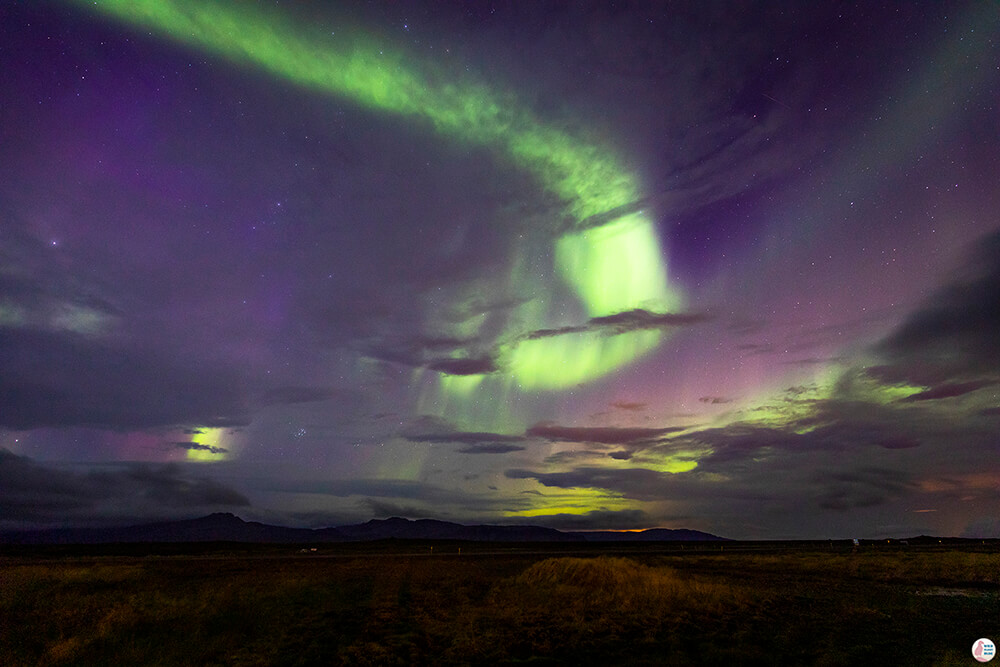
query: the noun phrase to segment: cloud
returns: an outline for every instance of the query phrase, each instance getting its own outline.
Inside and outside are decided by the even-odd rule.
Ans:
[[[613,336],[639,330],[680,327],[701,323],[710,319],[708,315],[700,313],[657,313],[638,308],[605,316],[591,318],[586,324],[549,329],[539,329],[524,335],[529,340],[588,332],[596,332],[606,335]]]
[[[698,399],[700,402],[714,405],[731,403],[734,399],[717,396],[703,396]]]
[[[848,471],[825,472],[817,473],[814,479],[823,490],[818,496],[818,505],[824,509],[843,511],[880,505],[900,496],[914,487],[909,475],[901,471],[874,467],[867,467]]]
[[[565,426],[543,422],[530,427],[526,432],[527,436],[543,438],[551,441],[580,442],[613,445],[639,444],[652,442],[669,434],[685,430],[681,427],[648,428],[614,427],[583,427]]]
[[[498,453],[521,450],[525,448],[513,444],[527,441],[526,437],[519,435],[503,434],[487,432],[471,432],[455,430],[450,422],[434,416],[426,415],[415,420],[405,428],[401,434],[404,438],[412,442],[439,443],[454,443],[470,445],[468,449],[459,451],[463,453]]]
[[[499,499],[493,494],[486,496],[468,493],[458,489],[441,487],[426,482],[400,479],[355,478],[351,479],[326,479],[260,480],[264,491],[323,495],[342,498],[355,496],[367,502],[371,499],[401,499],[405,501],[404,505],[409,506],[419,503],[432,508],[459,508],[470,513],[496,511],[500,502],[517,505],[517,509],[525,509],[528,502],[508,498]]]
[[[616,334],[645,329],[666,328],[691,325],[701,323],[710,319],[708,315],[701,313],[656,313],[641,309],[635,309],[606,316],[593,318],[588,323],[593,326],[605,327],[611,330]]]
[[[484,356],[476,358],[461,358],[457,359],[451,358],[432,361],[427,364],[428,369],[435,370],[450,375],[478,375],[491,373],[498,370],[495,359],[491,356]]]
[[[598,460],[607,456],[607,452],[591,450],[564,450],[550,455],[545,458],[543,462],[547,464],[562,464],[585,459],[593,459]]]
[[[1000,372],[1000,291],[1000,233],[994,233],[980,241],[979,246],[967,262],[963,275],[936,292],[898,328],[878,345],[876,350],[887,358],[887,364],[877,369],[877,376],[887,381],[907,381],[924,385],[960,386],[974,378],[982,379]]]
[[[647,403],[639,402],[618,401],[611,403],[611,406],[623,410],[637,412],[645,410],[647,406]]]
[[[426,368],[450,375],[478,375],[491,373],[497,371],[496,351],[491,348],[484,352],[483,347],[491,347],[486,343],[476,338],[466,339],[450,337],[433,337],[416,336],[406,339],[381,340],[365,348],[365,354],[370,357],[417,368]]]
[[[789,416],[786,422],[777,424],[737,421],[723,426],[691,431],[664,441],[646,451],[668,454],[685,449],[708,449],[710,453],[698,459],[699,469],[704,470],[729,469],[748,461],[792,454],[823,451],[834,452],[852,452],[876,447],[886,449],[908,449],[922,446],[921,430],[927,426],[925,413],[911,409],[857,400],[826,399],[806,402],[809,408],[807,412]]]
[[[913,437],[901,436],[886,436],[878,441],[878,445],[886,449],[910,449],[920,446],[921,443],[919,439]]]
[[[527,448],[521,446],[501,443],[490,443],[488,444],[475,444],[456,450],[460,453],[467,454],[499,454],[517,451],[523,451]]]
[[[989,386],[1000,384],[1000,381],[994,380],[974,380],[966,382],[945,382],[920,392],[905,397],[899,400],[904,403],[921,401],[945,399],[961,396]]]
[[[194,442],[172,442],[171,445],[177,448],[188,450],[194,450],[207,451],[213,454],[224,454],[229,452],[227,448],[213,446]]]
[[[381,518],[400,517],[412,519],[439,518],[448,514],[430,512],[425,509],[411,505],[401,505],[374,498],[365,498],[360,501],[362,506],[368,510],[376,518]]]
[[[154,467],[139,465],[90,467],[82,470],[42,464],[0,448],[0,515],[9,524],[45,525],[65,522],[86,523],[130,520],[159,517],[169,517],[222,507],[249,506],[249,500],[239,492],[211,479],[193,475],[177,464]]]
[[[508,346],[490,338],[427,337],[416,336],[408,339],[392,338],[375,343],[366,349],[366,354],[374,358],[415,367],[426,368],[450,375],[482,375],[503,370],[499,361],[503,356],[503,352]],[[510,344],[516,346],[520,341],[574,334],[595,332],[602,335],[613,336],[638,330],[679,327],[699,323],[708,319],[707,315],[695,313],[655,313],[640,308],[611,315],[592,318],[582,325],[531,331]],[[503,308],[508,308],[512,304],[505,303]]]
[[[593,466],[575,468],[573,471],[549,473],[539,472],[523,469],[510,469],[504,472],[506,477],[512,479],[534,479],[545,486],[560,488],[596,488],[620,493],[625,497],[640,500],[658,500],[670,496],[670,475],[645,468],[612,469]]]

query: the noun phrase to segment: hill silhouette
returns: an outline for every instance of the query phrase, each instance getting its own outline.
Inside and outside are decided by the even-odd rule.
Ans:
[[[0,533],[0,542],[8,544],[81,544],[179,542],[300,543],[362,542],[391,539],[414,540],[445,540],[491,542],[586,542],[619,541],[718,541],[724,538],[693,530],[652,529],[638,532],[565,532],[545,527],[528,525],[467,525],[431,519],[412,520],[398,517],[371,520],[366,523],[316,529],[285,527],[244,520],[230,513],[215,513],[201,518],[160,522],[124,527],[94,528],[64,528]]]

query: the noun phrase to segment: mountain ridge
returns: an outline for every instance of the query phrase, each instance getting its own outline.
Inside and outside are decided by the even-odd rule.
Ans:
[[[600,531],[563,531],[535,525],[498,525],[484,524],[468,525],[432,519],[409,519],[398,517],[370,520],[364,523],[313,529],[285,527],[244,520],[234,514],[220,512],[198,518],[155,522],[122,527],[98,528],[59,528],[0,532],[0,544],[85,544],[191,542],[304,543],[364,542],[390,539],[411,540],[444,540],[490,542],[582,542],[623,541],[729,541],[725,538],[695,530],[658,528],[632,532]]]

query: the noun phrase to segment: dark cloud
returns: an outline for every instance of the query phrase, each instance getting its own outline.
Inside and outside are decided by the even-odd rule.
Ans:
[[[452,488],[445,488],[432,484],[419,481],[396,479],[355,478],[335,480],[322,479],[270,480],[261,481],[263,488],[267,491],[324,495],[339,498],[357,496],[365,502],[375,499],[402,499],[408,507],[413,503],[423,503],[432,508],[460,508],[466,512],[495,511],[501,499],[484,497]],[[514,502],[516,509],[524,509],[525,503]],[[501,501],[511,505],[512,500],[508,498]]]
[[[560,464],[587,459],[599,459],[607,455],[605,452],[592,450],[566,450],[549,455],[542,461],[547,464]]]
[[[454,501],[456,496],[453,492],[436,486],[412,480],[355,478],[336,480],[306,480],[272,481],[264,487],[272,491],[296,492],[303,493],[329,495],[338,497],[359,496],[405,498],[447,502]]]
[[[733,399],[717,396],[703,396],[698,399],[700,402],[714,405],[731,403]]]
[[[655,313],[640,308],[604,316],[591,318],[586,324],[549,329],[542,329],[531,332],[524,337],[529,340],[587,332],[596,332],[606,335],[618,335],[634,331],[641,330],[687,326],[704,322],[710,319],[708,315],[701,313]]]
[[[984,238],[967,263],[963,276],[938,291],[876,348],[889,360],[887,364],[877,369],[876,375],[886,381],[908,381],[916,384],[935,385],[956,382],[960,387],[963,382],[1000,372],[1000,232]]]
[[[248,424],[246,403],[234,374],[198,360],[172,357],[163,351],[139,351],[77,335],[37,331],[0,329],[0,405],[0,425],[18,429],[52,426],[88,425],[119,429],[181,424],[199,424],[207,426],[230,426]]]
[[[699,460],[699,467],[712,469],[712,467],[752,458],[767,450],[794,450],[800,446],[804,447],[799,435],[782,429],[742,423],[735,423],[722,427],[705,429],[676,438],[649,451],[670,454],[686,447],[694,448],[707,446],[712,452],[707,457]]]
[[[639,402],[618,401],[611,403],[611,406],[623,410],[637,412],[645,410],[647,406],[647,403]]]
[[[369,511],[374,518],[383,518],[400,517],[412,519],[440,518],[447,515],[439,512],[430,512],[426,509],[411,505],[402,505],[389,502],[382,499],[374,498],[365,498],[360,501],[362,506]]]
[[[80,523],[173,516],[180,513],[249,505],[249,500],[242,494],[211,479],[194,475],[178,465],[150,466],[136,465],[96,466],[81,470],[45,465],[0,448],[0,516],[5,521],[39,525],[71,521]]]
[[[582,325],[577,326],[570,326],[551,329],[539,329],[531,332],[525,336],[525,339],[530,340],[580,333],[590,330],[588,326]]]
[[[543,438],[551,441],[580,442],[615,445],[640,444],[654,441],[665,436],[685,429],[681,427],[648,428],[614,427],[581,427],[565,426],[549,423],[539,423],[529,428],[525,434],[529,436]]]
[[[495,359],[490,356],[478,357],[480,358],[442,359],[436,360],[428,363],[427,368],[451,375],[478,375],[491,373],[498,370]]]
[[[925,390],[900,399],[903,403],[951,398],[960,396],[971,393],[980,389],[1000,383],[995,380],[975,380],[966,382],[946,382]]]
[[[490,343],[477,339],[464,339],[445,337],[426,337],[416,336],[409,339],[401,340],[381,341],[366,348],[365,352],[368,356],[390,362],[418,368],[426,368],[450,375],[477,375],[497,372],[496,352],[491,349],[483,353],[483,347],[491,347]]]
[[[491,443],[487,444],[476,444],[467,446],[457,450],[459,453],[468,454],[500,454],[518,451],[523,451],[527,448],[521,446],[501,443]]]
[[[194,450],[207,451],[213,454],[224,454],[229,452],[227,448],[213,446],[194,442],[174,442],[170,444],[174,447],[187,450]]]
[[[412,442],[439,443],[453,443],[469,445],[469,451],[459,450],[464,453],[500,453],[525,449],[513,443],[520,443],[528,440],[524,436],[486,432],[471,432],[455,430],[450,422],[433,416],[426,415],[411,422],[401,433],[402,437]]]
[[[877,442],[878,445],[886,449],[909,449],[917,447],[921,444],[920,440],[916,438],[904,436],[887,436]]]
[[[902,409],[859,401],[843,401],[831,399],[812,403],[810,411],[806,415],[791,419],[781,426],[764,425],[752,422],[737,422],[721,427],[704,429],[679,435],[647,451],[669,454],[687,448],[707,447],[712,453],[698,460],[701,469],[712,469],[770,456],[821,451],[850,452],[872,447],[888,449],[907,449],[920,446],[916,423],[917,415]]]
[[[869,467],[846,471],[827,472],[817,473],[814,479],[820,492],[817,497],[817,503],[823,509],[846,511],[884,504],[902,495],[914,487],[908,475],[900,471],[873,467]]]
[[[589,325],[610,328],[615,334],[646,329],[664,328],[693,325],[707,321],[711,318],[703,313],[656,313],[641,309],[635,309],[606,316],[593,318],[589,321]]]

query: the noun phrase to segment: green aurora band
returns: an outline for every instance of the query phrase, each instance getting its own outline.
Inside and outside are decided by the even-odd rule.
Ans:
[[[427,62],[418,72],[413,61],[360,34],[334,40],[328,35],[306,35],[286,17],[249,7],[198,0],[107,0],[93,3],[77,0],[82,7],[103,12],[130,24],[157,31],[177,41],[262,70],[309,89],[346,98],[363,107],[424,119],[440,134],[456,140],[490,147],[535,177],[544,189],[563,200],[570,230],[556,239],[554,254],[555,273],[576,294],[587,317],[604,316],[636,308],[667,310],[681,306],[680,294],[668,287],[661,246],[652,220],[635,205],[642,199],[637,178],[624,169],[612,152],[544,124],[510,94],[499,94],[476,82],[459,83]],[[586,332],[549,338],[526,338],[513,331],[501,356],[508,373],[505,384],[515,383],[519,390],[559,389],[600,377],[654,349],[663,336],[658,329],[607,335]],[[565,326],[567,322],[555,322],[551,303],[524,307],[512,319],[527,327]],[[464,396],[486,379],[482,376],[441,376],[440,387],[444,394]],[[588,225],[588,220],[621,209],[627,213],[598,226]],[[530,274],[510,278],[513,286],[531,279]]]

